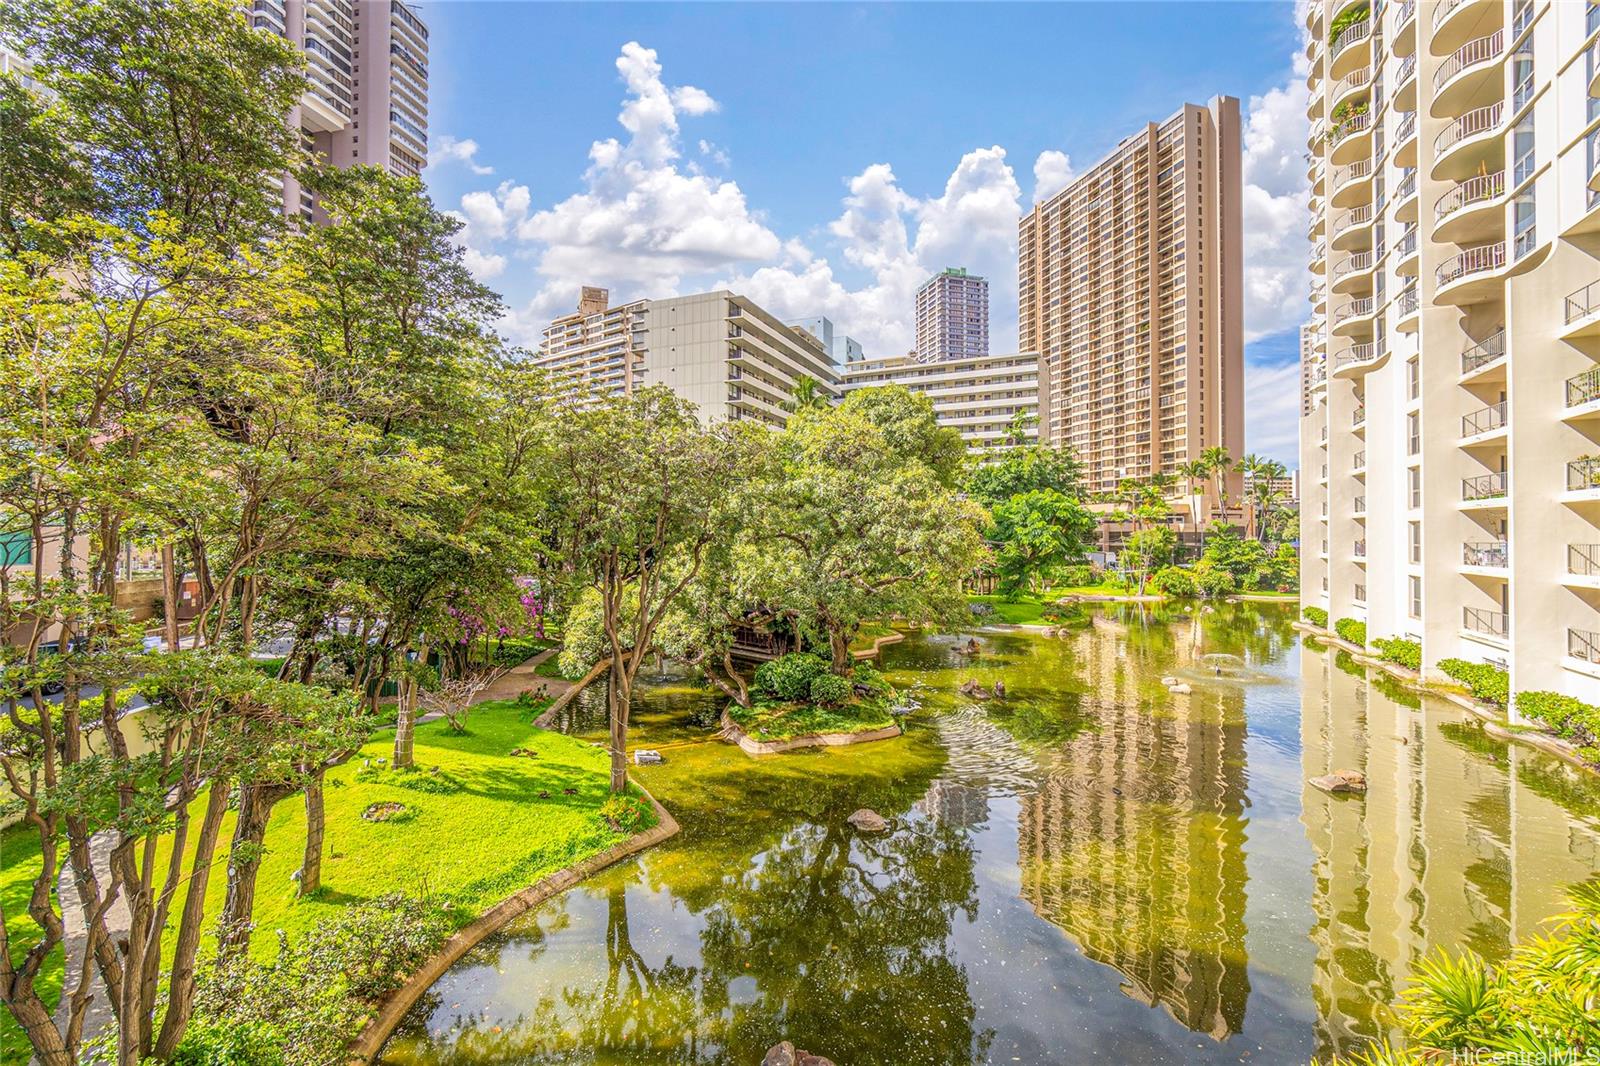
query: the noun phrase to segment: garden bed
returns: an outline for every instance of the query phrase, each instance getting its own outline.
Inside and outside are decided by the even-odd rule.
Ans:
[[[725,711],[721,719],[722,735],[750,755],[767,755],[814,747],[840,746],[873,742],[898,737],[902,732],[900,726],[885,711],[883,721],[860,720],[852,723],[841,720],[838,728],[830,728],[826,731],[792,732],[779,728],[780,736],[767,731],[775,722],[758,708],[744,709],[734,705]],[[733,714],[739,711],[753,729],[762,730],[752,736]],[[829,718],[837,718],[831,712]]]

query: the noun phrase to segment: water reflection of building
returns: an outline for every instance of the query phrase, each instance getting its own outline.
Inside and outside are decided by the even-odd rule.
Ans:
[[[1370,787],[1363,798],[1329,796],[1306,786],[1301,817],[1315,852],[1312,940],[1318,950],[1313,991],[1318,1010],[1316,1055],[1321,1059],[1358,1049],[1371,1039],[1399,1035],[1382,1007],[1406,988],[1421,958],[1438,947],[1454,952],[1470,948],[1492,961],[1505,957],[1513,945],[1539,932],[1543,921],[1563,909],[1563,889],[1600,869],[1600,818],[1575,807],[1594,800],[1578,772],[1532,750],[1495,741],[1451,705],[1397,690],[1380,691],[1357,665],[1343,670],[1331,654],[1302,650],[1302,767],[1307,778],[1343,768],[1362,771]]]
[[[1160,627],[1158,647],[1146,646],[1136,627],[1117,640],[1090,633],[1074,644],[1095,701],[1100,725],[1062,746],[1040,791],[1022,801],[1019,823],[1022,894],[1040,916],[1066,930],[1090,959],[1113,966],[1127,978],[1123,991],[1141,1002],[1164,1007],[1180,1024],[1220,1041],[1242,1029],[1249,989],[1245,940],[1245,729],[1242,692],[1234,687],[1199,684],[1191,697],[1168,697],[1155,680],[1173,661],[1189,661],[1196,633],[1185,626]]]
[[[945,777],[932,782],[926,794],[914,804],[917,809],[937,822],[955,829],[968,829],[980,827],[987,822],[989,810],[989,787],[961,783]]]

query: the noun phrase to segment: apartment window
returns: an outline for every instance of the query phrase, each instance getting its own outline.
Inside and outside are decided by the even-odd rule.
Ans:
[[[1409,576],[1408,581],[1409,600],[1408,609],[1409,617],[1416,619],[1421,619],[1422,601],[1422,579],[1418,576]]]
[[[1407,415],[1406,421],[1407,431],[1407,454],[1412,456],[1420,454],[1420,415],[1414,412]]]
[[[1514,168],[1511,186],[1515,188],[1521,186],[1533,173],[1536,166],[1534,125],[1531,114],[1518,124],[1513,136],[1513,148]],[[1596,116],[1594,106],[1597,98],[1590,97],[1590,119]],[[1592,55],[1592,50],[1585,55]]]
[[[1422,545],[1421,526],[1420,522],[1413,521],[1408,523],[1409,562],[1413,564],[1420,564],[1422,560]]]
[[[1408,507],[1413,510],[1420,509],[1422,505],[1422,490],[1421,473],[1419,467],[1410,467],[1407,471],[1408,497]]]
[[[1513,259],[1519,259],[1536,247],[1535,208],[1535,199],[1531,187],[1517,195],[1513,207],[1514,229],[1515,238]]]
[[[1418,356],[1412,356],[1406,363],[1406,377],[1407,397],[1411,400],[1418,399],[1420,392],[1420,369]]]

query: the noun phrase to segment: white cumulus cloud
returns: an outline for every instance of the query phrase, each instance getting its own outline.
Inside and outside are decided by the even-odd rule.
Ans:
[[[428,163],[430,167],[449,162],[458,162],[466,164],[474,175],[488,175],[494,173],[494,167],[480,164],[475,160],[479,146],[474,139],[458,139],[449,135],[444,135],[438,139],[428,157]]]
[[[1035,182],[1033,197],[1034,203],[1042,202],[1067,187],[1076,175],[1068,154],[1057,150],[1044,150],[1036,159],[1033,170]]]
[[[1308,99],[1303,56],[1298,53],[1284,83],[1249,101],[1243,136],[1242,202],[1245,275],[1244,286],[1246,340],[1251,340],[1301,324],[1308,316],[1309,243],[1305,233],[1310,221],[1308,201],[1309,189],[1304,153],[1309,128],[1306,113]]]

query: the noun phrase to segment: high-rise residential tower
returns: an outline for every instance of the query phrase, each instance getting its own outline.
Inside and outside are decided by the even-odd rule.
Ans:
[[[416,176],[426,164],[428,109],[428,28],[403,0],[250,0],[249,15],[252,26],[279,34],[304,51],[309,87],[288,119],[300,128],[306,149],[333,166],[378,165],[402,176]],[[316,208],[312,196],[292,177],[284,179],[285,209],[292,214],[315,218]]]
[[[1243,451],[1243,365],[1240,120],[1238,99],[1218,96],[1206,106],[1187,104],[1163,122],[1150,124],[1121,142],[1109,155],[1019,221],[1019,346],[1045,357],[1041,430],[1047,441],[1070,446],[1084,464],[1090,491],[1111,491],[1121,479],[1169,475],[1209,447],[1222,446],[1236,457]]]
[[[1504,664],[1514,690],[1554,690],[1600,703],[1600,338],[1600,3],[1544,0],[1450,0],[1369,4],[1361,0],[1315,0],[1307,13],[1313,301],[1327,374],[1313,383],[1314,408],[1302,425],[1302,595],[1337,618],[1364,619],[1370,637],[1408,636],[1420,641],[1425,675],[1449,657]]]
[[[916,295],[916,359],[924,362],[981,357],[989,353],[989,289],[987,279],[971,274],[964,268],[947,268],[924,283]]]

